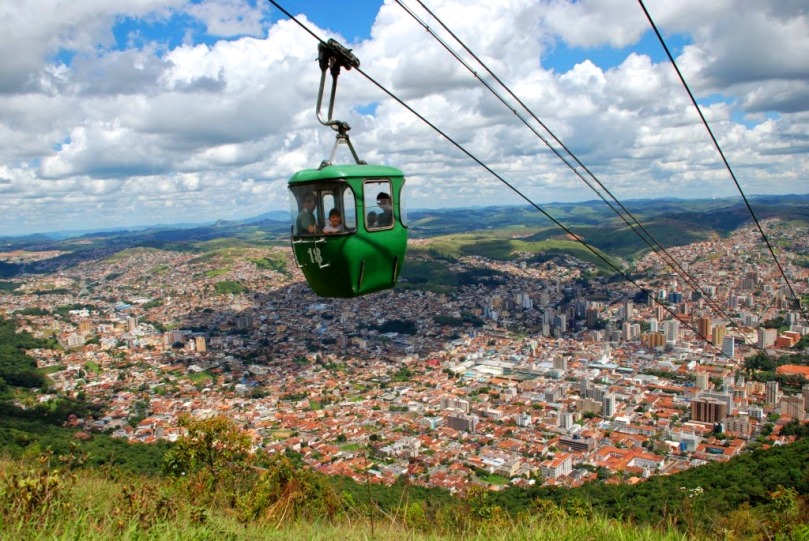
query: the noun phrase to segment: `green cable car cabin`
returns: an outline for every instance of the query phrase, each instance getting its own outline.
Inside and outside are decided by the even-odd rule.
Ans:
[[[405,255],[407,242],[407,220],[404,199],[404,174],[394,167],[367,164],[359,158],[348,136],[349,124],[332,118],[338,77],[341,69],[359,68],[359,60],[344,46],[331,39],[318,45],[318,61],[322,72],[316,110],[318,121],[337,132],[336,141],[329,160],[323,161],[318,169],[308,169],[296,172],[288,181],[292,222],[291,243],[297,263],[312,290],[321,297],[354,297],[390,288],[396,284]],[[335,153],[340,144],[347,144],[356,164],[333,165]],[[327,119],[322,117],[321,111],[327,70],[331,73],[332,81]]]
[[[319,169],[302,170],[294,174],[288,182],[292,220],[292,245],[296,260],[312,290],[321,297],[353,297],[394,287],[400,273],[407,245],[407,222],[403,188],[405,180],[402,172],[396,168],[376,165],[326,165]]]

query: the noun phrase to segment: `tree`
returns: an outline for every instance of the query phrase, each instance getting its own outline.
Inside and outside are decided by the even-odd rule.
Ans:
[[[225,473],[238,474],[250,468],[252,456],[250,452],[251,444],[250,436],[227,417],[219,416],[198,420],[184,414],[179,420],[179,424],[187,432],[177,442],[174,448],[167,453],[164,464],[165,469],[170,473],[177,475],[200,471],[213,484]]]

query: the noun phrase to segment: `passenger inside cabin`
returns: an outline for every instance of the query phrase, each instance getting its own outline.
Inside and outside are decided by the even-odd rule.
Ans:
[[[392,225],[393,218],[392,211],[392,200],[389,194],[382,192],[377,197],[377,205],[380,207],[381,211],[377,218],[377,227],[386,227]]]
[[[372,211],[368,213],[367,218],[367,228],[371,229],[377,227],[377,213],[373,211]]]
[[[340,212],[337,208],[333,208],[329,213],[329,223],[323,227],[323,233],[328,234],[339,233],[345,231],[345,229],[342,223],[342,216]]]
[[[303,206],[296,220],[296,232],[299,234],[315,234],[317,231],[317,224],[314,212],[316,205],[316,200],[314,192],[307,192],[304,197],[303,202]]]

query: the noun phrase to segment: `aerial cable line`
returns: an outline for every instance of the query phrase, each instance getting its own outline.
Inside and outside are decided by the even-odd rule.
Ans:
[[[783,268],[778,259],[768,238],[755,214],[722,149],[700,108],[689,86],[685,80],[677,64],[656,25],[644,4],[643,0],[638,1],[652,28],[657,36],[673,67],[689,96],[698,114],[731,177],[739,192],[769,251],[795,302],[805,321],[809,322],[809,318],[803,308],[800,299],[796,294]]]
[[[484,79],[417,15],[400,0],[395,0],[400,6],[452,55],[510,110],[561,160],[589,187],[600,197],[621,220],[646,243],[649,248],[674,269],[691,289],[701,294],[713,311],[724,318],[731,326],[737,326],[732,318],[701,288],[697,282],[631,213],[578,158],[496,74],[436,15],[420,0],[415,1],[438,22],[468,54],[472,56],[513,99],[541,126],[578,166],[572,164],[541,134],[496,90]],[[580,172],[579,168],[586,172],[598,185],[623,211],[633,221],[634,225]],[[667,256],[662,257],[661,252]]]
[[[354,67],[356,71],[360,73],[369,81],[427,125],[510,189],[561,229],[572,238],[581,244],[594,255],[612,269],[623,278],[641,291],[645,291],[641,286],[598,251],[565,226],[504,178],[492,169],[464,147],[393,93],[359,67]],[[723,355],[725,355],[723,351],[704,336],[690,323],[682,322],[674,311],[666,305],[659,303],[664,309],[681,322],[689,329]],[[274,0],[267,0],[280,10],[288,17],[321,43],[325,43],[318,35],[299,21]]]

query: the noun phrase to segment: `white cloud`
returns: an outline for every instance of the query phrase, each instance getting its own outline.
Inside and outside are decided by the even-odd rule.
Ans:
[[[246,0],[204,0],[198,4],[190,3],[187,12],[205,23],[209,33],[216,36],[225,37],[245,35],[257,36],[263,32],[263,12],[267,11],[269,4],[261,1],[255,2],[254,8]]]
[[[70,228],[241,218],[287,207],[285,181],[297,169],[316,166],[330,154],[335,134],[318,123],[314,112],[319,75],[315,40],[290,20],[268,24],[266,3],[241,0],[119,0],[76,0],[55,10],[44,0],[0,5],[0,94],[0,234]],[[597,56],[566,69],[554,68],[553,55],[563,50],[633,46],[650,27],[638,5],[630,0],[502,0],[434,0],[427,4],[619,198],[738,195],[672,67],[637,49],[613,65],[600,65]],[[803,2],[665,1],[645,3],[665,36],[685,36],[688,43],[676,60],[697,96],[708,100],[703,111],[749,193],[808,192],[807,134],[809,124],[809,17]],[[380,6],[369,40],[351,44],[367,73],[538,202],[589,199],[596,197],[537,137],[398,5],[390,0]],[[521,202],[516,195],[361,75],[348,70],[339,79],[335,117],[352,124],[351,137],[362,159],[398,166],[408,175],[410,208]],[[198,26],[176,29],[186,40],[175,46],[141,33],[130,34],[128,48],[115,47],[114,26],[123,19],[151,22],[196,21],[208,34],[202,43]],[[452,38],[413,1],[406,2],[450,44]],[[327,33],[303,17],[299,20],[324,38],[341,36]],[[547,140],[551,138],[526,112],[521,112]],[[461,54],[483,76],[483,70],[465,53]],[[339,20],[329,26],[340,32]]]

